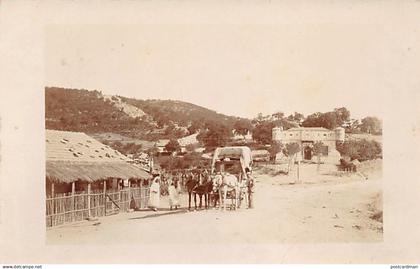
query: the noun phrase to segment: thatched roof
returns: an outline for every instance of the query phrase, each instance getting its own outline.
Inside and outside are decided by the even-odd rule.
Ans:
[[[46,130],[46,177],[53,181],[70,183],[77,180],[81,180],[90,182],[110,178],[120,178],[124,179],[135,178],[148,178],[151,176],[141,168],[135,165],[127,163],[131,160],[119,152],[105,145],[83,133],[50,130]]]

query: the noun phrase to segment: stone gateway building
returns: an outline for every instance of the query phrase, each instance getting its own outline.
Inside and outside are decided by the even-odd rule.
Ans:
[[[322,156],[322,160],[325,162],[334,163],[339,163],[340,155],[336,148],[336,142],[338,141],[343,142],[345,138],[345,130],[341,127],[331,130],[320,127],[301,127],[284,130],[280,127],[276,127],[272,129],[272,137],[273,141],[277,141],[283,144],[294,143],[298,143],[301,148],[301,156],[303,160],[310,160],[317,161],[314,159],[313,147],[316,142],[321,141],[324,145]]]

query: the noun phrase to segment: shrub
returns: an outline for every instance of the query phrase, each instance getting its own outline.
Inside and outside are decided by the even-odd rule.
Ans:
[[[363,161],[375,159],[382,154],[382,148],[380,143],[373,140],[369,140],[364,139],[360,140],[351,140],[339,143],[335,146],[342,156],[348,156],[352,160],[356,159],[360,161]]]
[[[277,153],[282,152],[283,148],[284,150],[284,145],[280,142],[273,142],[269,149],[268,150],[270,154],[270,158],[273,160],[274,160]]]
[[[289,157],[292,157],[300,151],[300,145],[298,143],[292,142],[294,143],[288,143],[283,149],[283,154],[284,154]]]

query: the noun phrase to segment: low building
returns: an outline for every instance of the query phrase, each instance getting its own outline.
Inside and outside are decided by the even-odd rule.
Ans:
[[[46,130],[46,166],[47,226],[54,226],[68,222],[82,220],[88,217],[95,217],[102,216],[127,209],[131,198],[136,199],[140,204],[140,186],[146,184],[151,175],[140,167],[130,163],[130,159],[119,152],[83,133],[51,130]],[[138,186],[138,189],[131,189],[131,186]],[[147,205],[143,199],[142,205]],[[124,187],[130,187],[123,191]]]
[[[167,139],[161,139],[157,141],[156,140],[155,146],[157,149],[157,153],[161,154],[163,153],[167,153],[166,146],[169,142],[171,140]]]
[[[329,162],[336,163],[339,161],[340,155],[336,149],[336,141],[343,142],[345,139],[345,132],[344,128],[340,127],[333,130],[328,129],[320,127],[300,127],[284,130],[280,127],[276,127],[272,129],[272,137],[273,141],[277,141],[284,144],[293,143],[298,143],[302,149],[301,154],[302,159],[307,160],[311,160],[315,157],[314,155],[313,148],[315,143],[320,141],[324,144],[324,148],[322,152],[324,162]]]
[[[181,148],[181,153],[183,153],[187,152],[187,146],[194,145],[198,145],[199,143],[199,141],[197,139],[198,133],[196,133],[194,134],[180,138],[179,140],[178,138],[178,142]]]
[[[132,163],[138,165],[144,169],[145,171],[149,171],[149,173],[152,169],[151,168],[151,158],[148,153],[143,152],[139,152],[141,153],[133,154],[127,154],[127,157],[130,158],[129,164],[130,163]]]
[[[251,132],[249,130],[246,135],[239,134],[235,131],[237,130],[232,130],[233,137],[232,138],[233,141],[238,141],[249,142],[253,141],[253,137]]]
[[[198,133],[196,133],[191,135],[180,138],[177,141],[180,146],[180,153],[186,153],[187,151],[187,146],[192,145],[197,145],[200,143],[197,139]],[[156,141],[155,145],[159,154],[169,153],[169,154],[173,152],[168,152],[166,149],[166,145],[171,141],[168,139],[161,139],[157,141]]]

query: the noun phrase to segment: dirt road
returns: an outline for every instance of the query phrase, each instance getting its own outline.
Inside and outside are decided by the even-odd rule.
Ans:
[[[371,217],[382,203],[381,199],[382,181],[374,177],[367,180],[355,177],[330,179],[326,176],[319,176],[316,182],[303,180],[303,184],[285,184],[285,178],[280,176],[272,177],[265,174],[257,175],[257,182],[255,196],[255,208],[223,212],[211,209],[193,212],[188,212],[184,209],[179,211],[141,212],[125,213],[100,219],[100,224],[94,226],[92,222],[80,223],[47,230],[47,244],[90,244],[185,243],[284,243],[371,242],[381,241],[383,237],[382,228],[382,223]],[[306,172],[314,168],[308,166]]]

